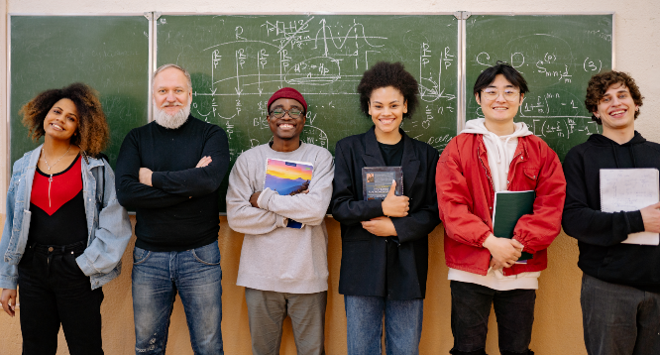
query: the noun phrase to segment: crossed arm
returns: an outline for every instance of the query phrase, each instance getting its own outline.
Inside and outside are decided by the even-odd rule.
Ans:
[[[285,219],[289,218],[308,225],[318,225],[322,223],[329,204],[332,192],[332,181],[334,174],[334,165],[330,153],[326,151],[314,160],[314,172],[307,192],[291,196],[287,195],[280,195],[275,191],[268,189],[260,191],[256,183],[257,179],[251,171],[250,166],[251,162],[243,155],[238,158],[229,178],[229,187],[227,195],[227,216],[230,227],[234,230],[241,233],[256,235],[266,234],[277,228],[286,226]]]
[[[117,196],[120,203],[129,208],[159,208],[172,206],[183,202],[191,198],[203,196],[213,192],[219,187],[227,171],[229,160],[229,152],[227,138],[223,130],[217,127],[206,139],[202,153],[202,157],[197,163],[195,167],[177,171],[153,171],[143,166],[140,158],[139,143],[134,135],[128,134],[122,145],[117,162],[116,174],[117,178]]]

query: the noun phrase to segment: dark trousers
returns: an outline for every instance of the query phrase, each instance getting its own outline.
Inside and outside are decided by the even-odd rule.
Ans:
[[[584,337],[588,355],[635,355],[660,354],[660,294],[640,290],[636,288],[624,285],[609,283],[585,274],[582,281],[581,302],[583,315]]]
[[[103,354],[101,338],[101,319],[100,308],[103,297],[102,289],[91,290],[89,277],[85,276],[77,265],[75,258],[84,252],[85,242],[80,242],[66,246],[46,246],[34,245],[28,246],[18,268],[19,277],[18,284],[20,306],[20,320],[23,339],[23,355],[45,355],[56,354],[59,328],[61,322],[68,347],[71,355],[92,355]]]
[[[533,354],[529,348],[534,317],[535,290],[522,290],[498,291],[482,286],[465,282],[450,281],[452,299],[451,327],[454,338],[454,345],[450,353],[454,355],[485,355],[485,347],[488,330],[488,320],[492,304],[495,311],[498,326],[499,346],[502,355],[520,354],[529,355]]]

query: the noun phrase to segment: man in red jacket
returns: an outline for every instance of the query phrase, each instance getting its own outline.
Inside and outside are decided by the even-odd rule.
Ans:
[[[437,165],[436,182],[440,214],[445,230],[445,256],[451,282],[452,302],[452,332],[454,336],[454,345],[450,353],[456,355],[476,355],[485,354],[488,319],[492,303],[498,322],[499,347],[502,355],[517,354],[531,355],[530,345],[535,300],[540,272],[547,267],[547,248],[560,231],[566,184],[560,162],[555,152],[543,141],[531,133],[525,124],[513,121],[527,89],[526,80],[510,65],[499,62],[495,66],[485,69],[478,78],[474,87],[475,98],[482,108],[483,118],[468,121],[464,130],[447,145]],[[495,193],[501,191],[523,191],[534,190],[533,213],[522,216],[515,226],[512,240],[493,235],[493,214]],[[521,251],[533,254],[531,259],[520,262]]]

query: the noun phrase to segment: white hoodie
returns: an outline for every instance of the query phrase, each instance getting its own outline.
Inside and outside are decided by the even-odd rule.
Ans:
[[[506,191],[508,187],[508,171],[516,149],[519,137],[523,137],[532,134],[524,122],[514,123],[515,128],[513,134],[502,136],[497,135],[486,128],[484,118],[467,121],[466,128],[460,133],[482,134],[487,152],[489,166],[495,191]],[[541,272],[529,272],[505,277],[502,270],[489,269],[486,276],[449,268],[448,279],[452,280],[476,284],[500,291],[504,291],[516,289],[538,289],[538,278]]]

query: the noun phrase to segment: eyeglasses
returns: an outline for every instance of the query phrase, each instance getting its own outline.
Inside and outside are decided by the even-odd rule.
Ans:
[[[284,115],[288,113],[291,118],[296,119],[300,118],[302,115],[302,111],[301,111],[297,108],[292,108],[288,110],[286,110],[282,108],[275,108],[274,110],[270,112],[270,115],[276,118],[280,118],[284,117]]]
[[[519,91],[511,89],[505,89],[503,93],[502,93],[504,97],[507,101],[517,101],[519,93]],[[487,90],[482,90],[482,96],[485,98],[489,100],[494,100],[500,95],[500,91],[492,89],[485,89]]]

